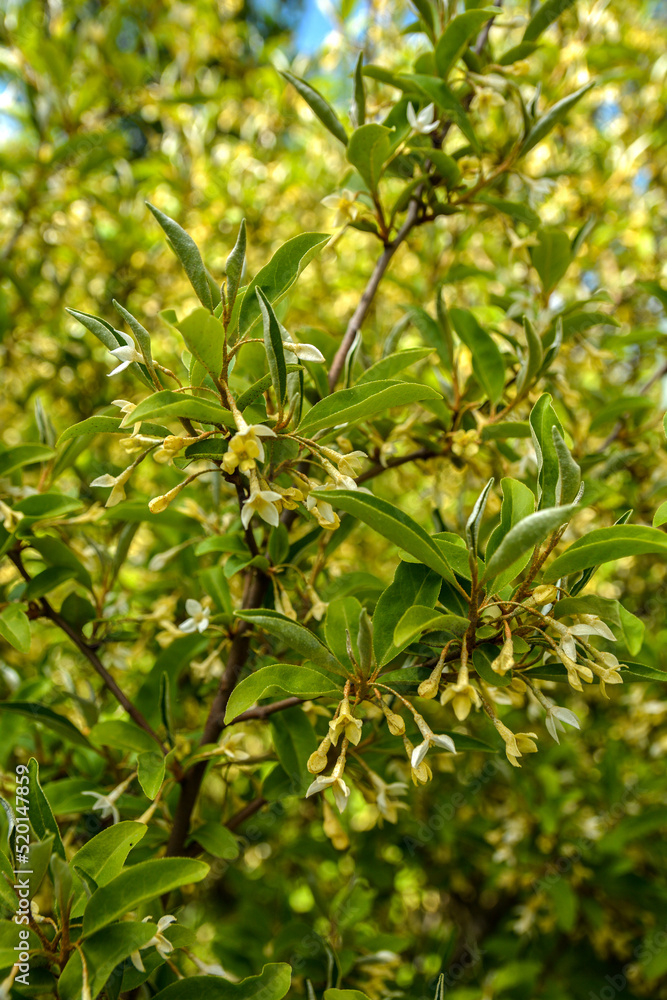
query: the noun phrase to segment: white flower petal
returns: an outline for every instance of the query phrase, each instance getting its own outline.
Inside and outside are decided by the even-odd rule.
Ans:
[[[193,616],[198,615],[202,613],[202,606],[200,602],[192,598],[188,598],[185,602],[185,607],[188,615]]]
[[[434,734],[431,738],[431,742],[440,747],[448,750],[453,753],[456,753],[456,749],[455,744],[452,738],[443,734]]]
[[[413,769],[417,769],[423,761],[428,751],[430,745],[428,740],[425,740],[413,749],[411,757],[411,766]]]
[[[575,713],[566,708],[556,706],[552,710],[552,714],[561,722],[567,723],[577,729],[581,728],[579,720]]]
[[[109,474],[105,474],[98,477],[93,481],[90,484],[91,487],[111,487],[115,486],[116,482],[116,478]]]
[[[316,777],[307,790],[305,797],[309,797],[331,786],[335,780],[333,777],[321,776]]]
[[[190,633],[194,632],[197,628],[197,624],[193,618],[189,618],[182,622],[179,626],[180,631],[186,633]]]

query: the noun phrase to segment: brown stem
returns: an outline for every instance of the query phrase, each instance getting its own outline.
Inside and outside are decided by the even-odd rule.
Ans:
[[[477,55],[480,55],[484,48],[488,39],[489,33],[495,19],[495,16],[489,19],[484,26],[477,39],[474,50]],[[502,6],[503,0],[494,0],[494,6],[501,8]]]
[[[217,742],[225,726],[224,717],[228,702],[248,655],[250,639],[250,623],[240,621],[229,650],[227,662],[205,724],[199,746]],[[183,855],[191,818],[209,761],[198,761],[181,779],[181,793],[175,813],[167,849],[167,856]],[[267,575],[253,572],[242,603],[244,609],[261,607],[269,582]]]
[[[232,719],[227,725],[230,726],[242,722],[252,720],[262,720],[273,714],[287,709],[303,703],[305,700],[296,696],[292,696],[270,704],[251,708]]]
[[[262,796],[258,796],[235,814],[226,822],[225,826],[232,831],[236,829],[245,821],[261,809],[268,801]]]
[[[344,367],[346,359],[355,338],[362,325],[382,279],[390,261],[396,251],[412,229],[417,225],[419,213],[419,204],[418,200],[411,200],[405,220],[393,241],[386,245],[382,254],[378,260],[357,306],[349,321],[345,334],[332,363],[328,378],[330,391],[334,389]]]
[[[139,726],[155,740],[163,752],[167,752],[159,737],[142,714],[133,704],[106,669],[93,649],[77,632],[50,604],[46,598],[41,598],[39,603],[41,610],[41,616],[49,619],[67,635],[92,666],[107,688],[135,722]],[[9,557],[27,582],[31,579],[24,566],[19,552],[9,552]]]

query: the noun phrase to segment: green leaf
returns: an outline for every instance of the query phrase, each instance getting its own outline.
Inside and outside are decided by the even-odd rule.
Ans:
[[[437,600],[442,582],[439,575],[420,564],[400,562],[396,570],[393,582],[379,597],[373,616],[373,647],[378,666],[384,666],[396,657],[401,650],[394,645],[394,630],[408,606],[419,605],[433,609]]]
[[[523,42],[530,42],[534,41],[568,8],[573,4],[574,0],[546,0],[537,10],[534,14],[526,27],[523,37]]]
[[[431,317],[427,311],[421,307],[414,306],[406,308],[406,313],[429,347],[436,350],[443,364],[447,370],[451,370],[452,364],[450,346],[447,342],[447,338],[439,323]]]
[[[51,566],[66,567],[70,568],[75,576],[84,587],[91,589],[92,583],[90,574],[70,548],[58,539],[50,535],[44,535],[40,537],[30,538],[29,546],[39,552],[45,562]]]
[[[393,543],[450,582],[454,581],[454,576],[438,545],[416,521],[387,501],[372,495],[356,491],[340,490],[329,490],[321,494],[322,498],[362,521]],[[315,490],[312,495],[318,495]]]
[[[504,687],[508,685],[512,682],[512,671],[508,671],[506,674],[502,675],[493,670],[491,664],[499,654],[499,647],[489,643],[484,643],[474,648],[472,656],[473,665],[480,677],[487,683],[496,687]]]
[[[22,608],[14,604],[10,604],[0,612],[0,635],[12,646],[22,653],[26,654],[30,651],[31,639],[30,621]]]
[[[28,762],[30,797],[29,801],[30,811],[30,822],[37,835],[42,841],[51,836],[53,837],[53,849],[66,861],[66,855],[58,825],[50,805],[42,789],[39,779],[39,764],[35,758],[31,757]]]
[[[510,439],[527,438],[531,437],[531,430],[528,421],[499,421],[498,423],[492,424],[487,424],[482,430],[482,440],[503,440]]]
[[[120,426],[122,418],[113,416],[101,415],[97,415],[88,418],[67,428],[59,437],[57,443],[58,447],[70,440],[77,437],[87,435],[93,435],[99,433],[121,433],[123,429]],[[146,425],[144,425],[144,432],[146,429]]]
[[[113,298],[112,303],[133,333],[147,366],[152,366],[152,360],[150,334],[136,318],[126,309]]]
[[[280,71],[283,78],[293,85],[299,94],[304,99],[316,116],[335,137],[344,145],[348,145],[348,137],[344,127],[333,109],[317,90],[304,80],[286,71]]]
[[[595,432],[605,425],[633,415],[640,416],[650,413],[654,407],[654,402],[644,396],[622,396],[597,409],[590,423],[589,430]]]
[[[90,729],[89,737],[92,743],[101,746],[116,747],[138,752],[153,751],[158,747],[155,739],[137,725],[123,720],[112,720],[99,722]]]
[[[251,405],[259,399],[267,389],[271,388],[272,382],[272,377],[270,372],[259,379],[239,396],[236,401],[238,409],[242,411],[247,407]],[[287,374],[303,371],[303,365],[288,363],[286,367]]]
[[[493,338],[482,328],[472,313],[466,310],[456,308],[450,310],[449,314],[459,337],[471,352],[473,371],[478,381],[493,403],[497,403],[502,396],[504,385],[504,362],[503,357]]]
[[[37,600],[47,595],[62,583],[73,578],[76,574],[72,567],[64,566],[52,566],[40,572],[27,584],[22,596],[23,600],[28,602]]]
[[[282,640],[287,647],[298,653],[306,659],[328,671],[347,676],[347,672],[342,668],[341,664],[325,645],[321,642],[317,636],[304,626],[298,623],[274,610],[265,609],[235,611],[235,616],[259,627],[270,634]]]
[[[271,380],[276,398],[280,407],[285,403],[287,391],[287,373],[280,325],[268,300],[260,288],[256,288],[256,294],[258,299],[263,322],[263,336]]]
[[[41,520],[50,520],[78,511],[82,506],[81,501],[73,497],[63,494],[55,493],[44,493],[28,496],[14,505],[14,510],[23,514],[24,516],[19,527],[19,533]]]
[[[568,521],[577,508],[577,503],[557,507],[545,508],[527,516],[512,528],[502,540],[491,558],[487,562],[484,580],[491,580],[518,561],[523,555],[531,550],[552,532]]]
[[[664,501],[657,510],[655,514],[652,522],[654,527],[659,527],[667,522],[667,501]]]
[[[610,527],[593,530],[575,542],[549,566],[545,574],[545,582],[554,581],[563,576],[598,565],[630,556],[658,554],[664,557],[667,553],[667,535],[656,528],[640,525],[618,524]]]
[[[217,821],[207,821],[194,829],[191,834],[189,842],[197,842],[208,853],[214,857],[226,860],[235,860],[239,855],[240,851],[238,842],[232,831]]]
[[[500,523],[493,531],[487,544],[485,556],[487,564],[492,561],[492,557],[504,539],[512,528],[535,511],[535,497],[531,490],[524,484],[512,478],[502,478],[501,483],[503,497]],[[495,587],[500,590],[523,570],[530,558],[530,551],[528,551],[499,575]]]
[[[106,884],[100,887],[87,903],[83,918],[83,935],[87,938],[102,928],[120,919],[127,913],[135,909],[142,903],[165,894],[181,886],[201,881],[208,874],[209,866],[199,861],[183,858],[158,858],[139,863],[127,868]]]
[[[16,470],[22,467],[46,461],[55,454],[54,449],[43,444],[29,443],[9,448],[0,453],[0,476],[4,477],[9,475]]]
[[[538,214],[525,203],[519,203],[499,198],[482,190],[475,198],[475,203],[481,203],[489,206],[500,212],[509,216],[516,222],[521,222],[528,226],[530,230],[535,230],[539,228],[540,224],[540,219]]]
[[[325,634],[327,642],[339,661],[347,665],[350,671],[355,667],[347,651],[347,641],[346,632],[349,633],[351,643],[355,658],[359,664],[357,637],[360,615],[363,609],[360,603],[354,596],[348,596],[335,599],[329,602],[325,622]]]
[[[537,44],[532,42],[523,42],[513,46],[500,55],[496,60],[498,65],[503,66],[508,66],[514,63],[528,58],[537,48]]]
[[[245,219],[242,219],[237,239],[233,249],[227,258],[225,268],[226,280],[227,309],[232,310],[240,284],[245,260],[246,246],[246,224]]]
[[[418,87],[426,96],[429,100],[435,103],[440,111],[444,113],[460,130],[470,143],[474,150],[479,151],[479,143],[471,125],[469,117],[458,99],[446,83],[438,77],[421,74],[405,74],[404,79]]]
[[[66,308],[66,312],[76,319],[87,329],[110,351],[115,349],[120,346],[126,346],[124,341],[119,332],[114,329],[109,323],[102,319],[86,313],[76,310],[70,308]]]
[[[289,990],[291,981],[291,967],[284,963],[265,965],[260,975],[248,978],[238,983],[232,983],[217,976],[191,976],[170,985],[155,995],[153,1000],[282,1000]]]
[[[202,305],[211,312],[220,300],[219,293],[215,301],[207,272],[200,253],[193,239],[185,231],[182,227],[154,206],[147,202],[148,207],[166,234],[171,247],[181,263]]]
[[[390,380],[405,369],[429,356],[432,352],[430,348],[413,348],[388,355],[365,370],[357,380],[357,385],[384,380]]]
[[[369,1000],[368,995],[357,990],[353,990],[330,988],[324,992],[324,1000]]]
[[[370,123],[361,126],[355,130],[349,142],[347,153],[347,159],[358,171],[372,193],[376,193],[384,165],[390,156],[391,148],[391,131],[384,126],[374,123]]]
[[[423,400],[434,399],[441,400],[441,394],[428,386],[418,383],[378,380],[337,391],[316,403],[304,416],[297,430],[299,434],[311,436],[318,430],[359,421],[384,412],[393,407],[411,404]]]
[[[157,417],[161,419],[182,417],[208,424],[221,424],[234,429],[235,425],[231,412],[215,402],[206,398],[192,396],[170,390],[162,390],[146,398],[129,414],[124,417],[121,426],[126,427],[140,421]]]
[[[260,288],[269,302],[274,306],[288,291],[308,264],[329,240],[329,235],[321,233],[304,233],[291,239],[278,249],[271,259],[258,273],[247,287],[240,307],[238,326],[240,336],[247,334],[260,317],[260,308],[255,289]]]
[[[155,933],[155,924],[133,921],[126,921],[101,930],[89,937],[84,943],[82,949],[87,967],[90,996],[97,997],[116,967],[133,952],[145,946]],[[83,980],[81,954],[74,950],[58,981],[58,995],[61,1000],[81,1000]]]
[[[433,609],[416,605],[408,609],[401,618],[395,629],[393,637],[393,644],[400,651],[426,631],[442,631],[454,637],[462,637],[471,623],[467,619],[454,615],[445,614]]]
[[[101,831],[84,844],[69,862],[74,872],[78,868],[83,871],[100,886],[105,885],[121,873],[128,854],[142,839],[147,831],[146,824],[129,821],[122,821]],[[86,902],[86,898],[83,885],[79,883],[79,888],[75,890],[75,901],[72,911],[72,917],[76,918],[82,915]]]
[[[41,724],[50,729],[69,742],[91,750],[91,745],[84,735],[65,717],[38,703],[18,701],[0,701],[0,712],[10,712],[26,717],[34,723]]]
[[[534,377],[539,371],[543,362],[543,345],[528,317],[524,317],[523,323],[527,344],[527,352],[517,379],[517,395],[521,395],[531,384]]]
[[[239,682],[230,696],[224,720],[228,725],[236,717],[265,697],[292,695],[304,698],[312,698],[327,694],[340,694],[333,680],[316,670],[305,666],[278,663],[260,668]]]
[[[591,81],[567,97],[554,104],[531,128],[525,138],[520,149],[520,155],[525,155],[548,135],[556,125],[562,121],[570,110],[594,85],[594,81]]]
[[[556,503],[559,505],[573,502],[579,492],[581,480],[581,471],[579,466],[574,460],[557,427],[553,425],[551,430],[559,467],[559,474],[556,486]]]
[[[452,18],[437,44],[435,51],[436,66],[441,77],[446,79],[451,69],[466,49],[471,38],[477,34],[484,24],[498,13],[497,9],[486,10],[474,9],[464,12]]]
[[[545,392],[534,405],[529,418],[532,436],[538,462],[538,498],[540,507],[552,507],[557,505],[557,488],[560,475],[560,465],[553,432],[554,427],[562,437],[563,428],[551,404],[551,396]]]
[[[146,796],[151,800],[155,798],[161,787],[164,780],[165,770],[165,756],[159,750],[149,750],[139,754],[137,761],[137,775],[139,783]]]
[[[567,271],[572,260],[570,241],[566,233],[560,230],[552,228],[541,228],[537,234],[539,241],[538,245],[530,247],[529,251],[532,263],[538,273],[545,296],[549,295]]]
[[[436,25],[435,18],[435,14],[432,6],[430,0],[411,0],[414,7],[416,9],[429,37],[433,41],[435,38],[435,29]]]
[[[189,350],[205,369],[215,378],[219,377],[222,369],[225,332],[222,322],[206,309],[198,308],[176,325],[182,336]]]
[[[444,181],[448,189],[456,188],[460,184],[461,178],[461,170],[457,162],[453,157],[441,150],[433,149],[428,149],[428,158]]]
[[[363,69],[364,53],[361,51],[356,62],[354,74],[354,96],[351,114],[353,115],[357,125],[361,126],[365,123],[366,109],[366,99],[363,75]]]
[[[466,538],[469,549],[473,556],[477,556],[477,548],[480,524],[487,504],[489,492],[492,488],[495,480],[491,478],[481,492],[475,504],[466,524]]]
[[[270,725],[273,742],[280,764],[288,777],[294,794],[303,795],[312,781],[312,776],[307,769],[307,762],[310,756],[317,748],[318,741],[314,728],[302,708],[297,706],[271,716]]]

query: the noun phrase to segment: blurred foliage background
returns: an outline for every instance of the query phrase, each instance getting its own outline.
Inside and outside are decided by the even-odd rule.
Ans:
[[[146,198],[183,224],[202,248],[210,270],[220,274],[242,217],[247,218],[251,274],[288,238],[306,230],[331,231],[332,215],[321,203],[346,169],[343,153],[275,70],[285,68],[313,80],[345,119],[357,53],[399,69],[413,58],[420,37],[403,31],[413,18],[408,3],[377,0],[325,4],[326,37],[314,39],[302,27],[314,14],[302,4],[204,0],[3,2],[0,35],[0,351],[0,432],[4,445],[56,437],[65,427],[132,390],[107,383],[107,353],[65,314],[66,306],[109,318],[116,297],[149,326],[167,364],[179,347],[157,316],[163,308],[194,306],[192,291],[144,206]],[[432,997],[440,971],[452,1000],[667,997],[667,781],[667,693],[655,683],[616,689],[610,704],[590,693],[574,702],[584,729],[515,772],[476,753],[439,763],[440,772],[395,825],[380,825],[378,812],[360,799],[339,827],[332,818],[325,833],[318,804],[294,798],[255,816],[242,830],[244,851],[205,894],[194,894],[185,914],[214,963],[239,976],[256,972],[265,960],[291,962],[297,996],[306,996],[306,978],[320,989],[331,966],[372,997]],[[595,77],[596,87],[547,141],[532,152],[522,179],[543,220],[573,234],[590,219],[594,225],[558,293],[573,303],[600,290],[600,308],[617,323],[572,330],[548,383],[583,470],[606,482],[596,505],[611,520],[630,506],[644,523],[667,496],[667,464],[661,420],[666,404],[667,270],[667,5],[656,0],[580,0],[547,32],[525,71],[524,83],[540,84],[547,104]],[[365,328],[365,352],[402,317],[401,305],[427,303],[441,280],[449,303],[474,307],[491,326],[506,322],[499,304],[509,285],[535,296],[525,244],[481,206],[417,232],[395,260]],[[292,306],[293,323],[340,337],[375,260],[375,241],[349,229],[304,275]],[[387,488],[410,511],[427,495],[448,524],[457,524],[488,473],[487,457],[472,451],[435,478],[409,465],[387,476]],[[599,594],[621,598],[647,625],[643,661],[665,667],[665,565],[633,558],[600,573]],[[20,682],[34,693],[81,684],[82,666],[47,630],[29,665],[7,647],[2,661],[4,696]],[[145,615],[170,618],[184,595],[182,569],[168,577],[174,590],[164,607],[150,606],[164,588],[146,565],[173,542],[169,527],[136,533],[128,566]],[[193,672],[182,681],[182,711],[194,724],[209,682]],[[33,746],[25,722],[3,718],[0,762],[8,767],[12,744]],[[143,666],[147,638],[114,646],[117,668]],[[367,563],[386,584],[393,568],[379,539],[367,536]],[[101,449],[75,467],[83,485],[107,469]],[[251,779],[233,762],[228,766],[238,804],[252,794]],[[619,427],[618,397],[637,397],[650,381],[645,399]],[[335,567],[339,579],[355,569],[356,551],[342,546]],[[266,751],[262,735],[250,726],[243,746],[253,756]],[[527,3],[505,3],[504,19],[525,18]],[[369,81],[374,110],[383,107],[383,87]],[[52,780],[69,777],[55,756],[50,762]],[[90,778],[91,763],[74,754],[74,763]]]

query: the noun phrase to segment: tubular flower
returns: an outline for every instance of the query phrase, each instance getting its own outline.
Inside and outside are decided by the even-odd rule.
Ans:
[[[405,732],[405,722],[401,715],[392,711],[383,700],[380,700],[381,707],[387,721],[389,730],[392,735],[403,735]]]
[[[143,356],[136,348],[135,342],[130,335],[120,331],[116,331],[126,343],[111,350],[110,353],[121,362],[114,370],[108,373],[109,377],[123,371],[133,363],[145,364]]]
[[[178,919],[172,915],[164,915],[158,921],[155,935],[141,948],[145,949],[154,946],[162,958],[166,958],[174,949],[173,944],[164,936],[163,931],[171,924]],[[143,964],[139,949],[131,953],[130,958],[133,964],[138,971],[142,972],[146,971]],[[141,922],[150,922],[153,918],[148,916]]]
[[[432,778],[432,772],[428,764],[423,760],[415,767],[413,760],[415,752],[415,748],[409,739],[404,735],[403,739],[406,752],[410,763],[412,780],[414,785],[427,784]]]
[[[336,717],[329,722],[329,734],[331,742],[336,747],[342,733],[355,747],[359,742],[361,737],[362,727],[362,721],[353,715],[349,704],[349,700],[346,695],[340,703]]]
[[[339,516],[334,511],[332,506],[321,498],[309,495],[306,500],[306,507],[314,516],[322,528],[329,530],[335,530],[340,524]],[[318,485],[318,489],[323,488]]]
[[[566,723],[580,730],[580,725],[579,720],[575,713],[565,708],[557,706],[551,706],[547,711],[546,721],[545,722],[547,730],[554,740],[558,743],[560,743],[558,733],[565,731],[562,723]]]
[[[83,795],[93,797],[95,801],[92,807],[92,811],[99,811],[103,820],[111,815],[114,824],[120,821],[120,816],[119,811],[115,803],[125,791],[137,775],[133,774],[106,795],[91,790],[82,792]]]
[[[304,500],[303,492],[295,487],[290,487],[284,488],[273,482],[272,486],[273,490],[280,494],[282,506],[286,509],[293,510],[297,508],[298,503]]]
[[[326,768],[328,760],[328,752],[332,744],[330,737],[326,736],[315,751],[311,754],[307,762],[307,770],[313,774],[318,774]]]
[[[491,666],[494,671],[500,675],[503,676],[514,667],[514,650],[512,637],[508,636],[502,646],[498,656],[492,661]]]
[[[297,359],[317,363],[321,363],[325,362],[325,356],[313,345],[296,343],[292,341],[284,341],[283,344],[284,349],[294,355]]]
[[[341,752],[330,776],[318,776],[309,787],[306,793],[307,797],[331,787],[338,810],[342,813],[345,810],[350,793],[349,789],[342,777],[345,766],[347,745],[347,740],[343,740]]]
[[[208,627],[210,618],[210,613],[208,609],[204,608],[200,602],[194,599],[188,598],[185,603],[185,607],[189,617],[179,625],[180,632],[191,633],[197,631],[202,634]]]
[[[107,509],[115,506],[125,500],[125,485],[129,480],[135,465],[131,465],[118,476],[114,477],[109,474],[105,474],[96,478],[90,483],[91,487],[113,487],[105,505]]]
[[[456,750],[454,742],[451,737],[444,734],[434,734],[426,722],[421,716],[417,715],[415,720],[421,733],[424,738],[422,743],[415,747],[412,753],[411,760],[411,764],[413,768],[418,768],[423,761],[427,753],[432,746],[436,746],[450,751],[455,754]]]
[[[264,461],[265,455],[261,437],[276,437],[275,432],[266,425],[248,425],[241,416],[236,416],[238,431],[230,440],[228,450],[223,457],[222,463],[224,471],[231,475],[238,467],[241,472],[248,472],[256,467],[256,460]]]
[[[154,452],[153,459],[160,464],[164,464],[171,461],[173,458],[182,448],[196,439],[184,436],[173,435],[169,435],[162,440],[161,447]]]
[[[622,684],[623,680],[620,674],[621,665],[613,653],[596,651],[596,661],[590,660],[586,661],[595,675],[599,677],[601,691],[604,697],[608,698],[605,685],[608,684]]]
[[[456,718],[461,722],[467,718],[473,705],[477,710],[481,705],[481,701],[479,693],[473,685],[468,680],[467,666],[460,671],[456,683],[448,685],[442,692],[440,699],[443,706],[451,702]]]
[[[348,189],[342,189],[339,194],[331,194],[322,199],[321,202],[325,207],[336,212],[333,223],[334,228],[346,225],[348,222],[356,219],[359,213],[359,209],[356,203],[356,193]]]
[[[409,104],[407,108],[407,119],[413,131],[425,135],[434,131],[439,126],[439,120],[434,120],[434,104],[432,103],[417,113],[413,105]]]
[[[388,822],[396,823],[398,818],[398,810],[402,808],[407,808],[407,804],[403,802],[397,801],[390,796],[402,796],[407,789],[407,785],[403,782],[386,783],[379,775],[372,771],[367,771],[376,795],[376,804],[380,813]]]
[[[244,527],[248,528],[250,521],[255,513],[268,524],[277,527],[279,523],[279,511],[276,505],[282,501],[281,495],[273,490],[263,490],[259,488],[259,484],[256,480],[252,483],[250,495],[243,505],[241,515],[241,519]]]
[[[534,733],[519,733],[515,734],[497,718],[493,719],[494,725],[498,732],[505,742],[506,755],[509,762],[515,767],[521,767],[517,758],[522,756],[525,753],[537,752],[537,747],[534,741],[538,736]]]
[[[338,471],[344,476],[354,478],[359,474],[361,461],[367,458],[366,452],[357,450],[343,455],[327,447],[322,447],[322,453],[332,462],[338,467]]]

